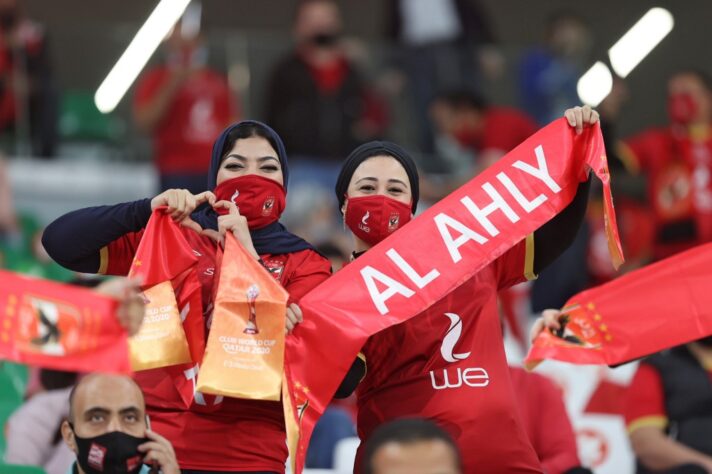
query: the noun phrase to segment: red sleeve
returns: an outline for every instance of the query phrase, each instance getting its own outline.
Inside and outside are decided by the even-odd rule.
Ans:
[[[563,473],[569,469],[581,465],[578,455],[576,438],[563,401],[561,390],[547,378],[536,374],[530,374],[536,377],[531,382],[532,387],[536,392],[536,397],[528,397],[529,403],[535,403],[528,408],[538,414],[537,418],[535,440],[532,440],[545,472],[552,474]]]
[[[304,250],[290,256],[288,263],[290,272],[285,287],[289,293],[290,297],[290,302],[298,302],[304,295],[331,276],[331,268],[329,260],[312,250]]]
[[[667,420],[664,399],[664,394],[661,377],[657,370],[649,364],[641,363],[628,389],[626,396],[624,414],[629,433],[632,433],[635,429],[646,426],[654,426],[664,429],[667,425]]]
[[[163,70],[159,69],[154,69],[147,72],[148,73],[139,79],[134,96],[133,105],[134,110],[146,105],[153,97],[165,81],[166,76]]]
[[[138,246],[141,240],[144,230],[128,234],[112,242],[100,250],[100,265],[98,273],[108,275],[127,276]]]
[[[534,255],[534,241],[533,234],[531,234],[507,251],[493,262],[495,273],[497,279],[498,291],[507,288],[519,283],[537,278],[533,271]]]

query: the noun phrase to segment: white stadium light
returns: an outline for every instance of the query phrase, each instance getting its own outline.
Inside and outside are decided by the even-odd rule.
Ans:
[[[161,0],[142,26],[127,48],[97,90],[95,97],[95,104],[101,113],[109,113],[114,109],[162,41],[184,12],[191,0]]]
[[[613,83],[612,75],[608,67],[602,62],[598,61],[587,71],[582,75],[577,84],[577,93],[582,102],[591,106],[596,107],[611,91]]]
[[[611,64],[617,75],[624,78],[640,63],[673,28],[674,22],[672,14],[664,8],[657,7],[651,9],[632,26],[608,51]]]

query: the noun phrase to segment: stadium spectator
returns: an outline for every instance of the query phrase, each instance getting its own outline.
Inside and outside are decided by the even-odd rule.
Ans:
[[[127,376],[94,373],[84,377],[69,394],[69,407],[68,416],[61,426],[62,437],[67,446],[75,453],[76,459],[72,469],[75,474],[93,474],[105,472],[119,472],[133,474],[147,474],[150,467],[165,474],[179,474],[180,470],[171,443],[163,437],[150,429],[143,394],[134,380]]]
[[[186,189],[195,195],[206,190],[207,174],[213,140],[225,126],[237,117],[236,100],[231,94],[226,77],[208,66],[208,49],[202,37],[196,32],[186,31],[179,22],[164,43],[165,54],[164,63],[145,72],[139,80],[134,99],[134,119],[139,129],[152,136],[154,159],[160,178],[160,190],[173,189]]]
[[[560,111],[578,104],[580,100],[577,93],[577,82],[583,72],[583,68],[589,66],[586,62],[591,44],[591,35],[585,21],[573,12],[560,11],[553,14],[547,21],[544,44],[525,53],[521,61],[519,75],[519,88],[522,108],[542,126],[558,118]]]
[[[491,77],[500,74],[503,64],[502,55],[495,46],[496,42],[488,16],[478,0],[389,0],[385,2],[387,35],[388,39],[399,48],[396,52],[401,69],[406,76],[413,105],[413,119],[419,139],[417,145],[426,153],[434,152],[433,123],[427,113],[429,106],[439,91],[453,89],[480,90],[482,80],[481,71]]]
[[[69,395],[78,375],[74,373],[42,369],[40,373],[41,390],[26,401],[9,419],[6,426],[6,448],[4,461],[11,464],[41,466],[47,474],[65,474],[76,458],[69,448],[63,443],[60,428],[63,420],[67,418]]]
[[[425,419],[413,418],[406,418],[387,423],[376,429],[366,445],[362,473],[367,474],[459,474],[463,472],[462,463],[458,449],[451,437],[433,422]]]
[[[461,361],[477,350],[477,363],[487,367],[488,377],[508,380],[497,307],[497,292],[534,276],[569,245],[584,217],[589,187],[589,181],[580,185],[572,202],[560,214],[477,273],[474,278],[408,322],[390,327],[370,337],[337,391],[337,397],[345,396],[358,386],[358,433],[362,441],[368,440],[377,426],[392,419],[417,415],[437,420],[452,436],[461,449],[466,470],[494,471],[495,465],[504,472],[508,470],[537,471],[540,463],[527,437],[515,408],[515,398],[508,383],[493,385],[483,382],[487,389],[476,394],[446,389],[463,383],[461,378],[451,383],[447,365],[454,337],[463,336],[458,346],[464,355]],[[355,149],[344,162],[335,190],[345,224],[354,235],[354,257],[358,257],[409,222],[417,205],[419,196],[418,174],[413,160],[405,150],[391,142],[369,142]],[[597,113],[586,107],[566,110],[569,125],[580,129],[598,121]],[[498,441],[492,436],[495,424],[499,433],[507,433],[507,440]],[[449,334],[450,344],[445,344],[442,334]],[[357,466],[363,455],[361,448],[357,457]],[[458,327],[457,332],[449,332],[448,327]],[[368,219],[368,226],[361,225],[364,219]],[[474,395],[479,402],[471,403]],[[483,446],[474,450],[470,446]]]
[[[50,157],[55,154],[58,136],[57,132],[58,112],[58,91],[53,75],[46,33],[42,25],[25,17],[18,0],[0,0],[0,133],[4,134],[11,140],[17,137],[25,139],[22,135],[29,132],[31,147],[31,153],[36,156]]]
[[[230,231],[253,258],[261,262],[290,295],[290,303],[286,312],[285,327],[289,332],[302,320],[301,312],[295,302],[330,275],[330,266],[327,259],[316,253],[310,244],[286,230],[279,220],[286,203],[286,189],[290,178],[287,155],[280,137],[269,127],[257,121],[243,121],[228,127],[216,138],[211,159],[209,191],[194,195],[185,190],[168,190],[154,197],[126,203],[82,209],[61,216],[46,228],[43,241],[50,255],[64,265],[77,271],[123,275],[128,273],[141,237],[153,211],[164,206],[175,221],[180,222],[183,235],[197,254],[198,278],[202,291],[202,313],[207,331],[212,313],[218,240]],[[136,376],[143,388],[154,425],[170,438],[183,470],[251,472],[257,471],[283,472],[287,456],[283,409],[280,402],[221,397],[195,392],[192,383],[197,375],[196,367],[191,364],[186,366],[162,368],[138,372]],[[220,443],[214,442],[215,433],[221,433]],[[209,205],[196,210],[203,202]]]
[[[712,472],[712,372],[712,337],[708,337],[649,357],[640,364],[628,390],[625,413],[630,441],[637,460],[637,470],[638,474],[657,473],[697,473]]]
[[[383,133],[386,118],[383,106],[376,100],[367,83],[344,52],[342,21],[338,5],[334,0],[300,0],[296,10],[293,27],[295,46],[273,69],[266,92],[267,120],[283,138],[287,148],[299,166],[303,166],[303,159],[315,160],[312,174],[325,174],[317,179],[323,187],[331,187],[338,171],[338,161],[359,143],[373,138]]]
[[[618,154],[631,173],[645,175],[648,185],[648,202],[655,227],[653,258],[658,260],[683,250],[712,240],[712,80],[705,72],[694,70],[680,70],[669,79],[667,87],[668,112],[670,122],[668,126],[649,129],[623,141]]]

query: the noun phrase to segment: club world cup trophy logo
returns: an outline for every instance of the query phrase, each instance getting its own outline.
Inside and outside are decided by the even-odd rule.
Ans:
[[[247,297],[250,311],[250,315],[246,327],[243,332],[245,334],[255,335],[259,333],[256,321],[256,306],[255,302],[259,294],[259,288],[256,284],[252,284],[247,290]]]

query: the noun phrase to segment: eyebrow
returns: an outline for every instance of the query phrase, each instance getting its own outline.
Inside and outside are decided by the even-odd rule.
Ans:
[[[111,410],[101,407],[92,407],[84,411],[84,417],[86,417],[90,416],[94,414],[109,414]]]
[[[112,410],[102,407],[91,407],[84,412],[84,416],[90,416],[94,414],[110,414]],[[119,410],[119,414],[141,413],[141,411],[138,407],[134,406],[129,406]]]
[[[402,185],[408,189],[408,185],[404,182],[403,181],[398,179],[393,178],[388,180],[389,183],[397,183]],[[373,177],[365,177],[358,180],[357,180],[355,184],[357,184],[362,181],[366,180],[368,181],[377,182],[378,180],[377,178]]]
[[[248,158],[238,154],[233,153],[228,155],[227,155],[223,161],[225,161],[229,158],[234,158],[240,161],[244,162],[248,161]],[[260,163],[267,161],[273,160],[279,163],[279,159],[273,156],[265,156],[263,157],[257,158],[257,162]]]
[[[138,414],[142,411],[137,407],[133,406],[129,407],[123,408],[119,410],[119,414],[123,415],[128,414]]]

